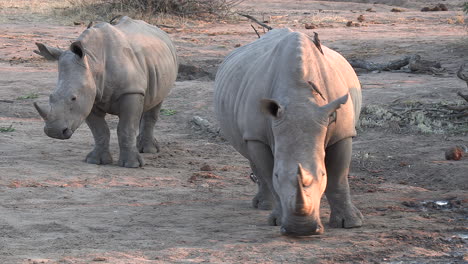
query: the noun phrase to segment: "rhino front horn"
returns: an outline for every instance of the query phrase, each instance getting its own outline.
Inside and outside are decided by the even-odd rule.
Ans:
[[[47,120],[48,113],[49,112],[45,110],[35,102],[34,101],[34,106],[40,115],[44,120]]]

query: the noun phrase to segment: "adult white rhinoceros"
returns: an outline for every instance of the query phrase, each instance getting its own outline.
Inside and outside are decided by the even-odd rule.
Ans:
[[[68,139],[85,119],[95,139],[95,148],[86,156],[86,162],[96,164],[104,164],[113,163],[109,149],[110,132],[104,117],[108,113],[120,116],[117,130],[120,150],[119,166],[136,167],[143,166],[143,160],[138,152],[156,152],[160,148],[153,136],[154,126],[158,118],[160,108],[164,99],[168,94],[176,79],[178,66],[176,52],[172,42],[166,33],[156,27],[139,20],[133,20],[128,17],[122,17],[115,25],[100,23],[85,30],[71,46],[69,50],[65,51],[38,43],[39,54],[49,59],[58,60],[59,74],[57,86],[49,98],[49,108],[42,107],[35,103],[35,107],[45,121],[44,131],[48,136],[59,139]],[[136,134],[139,128],[138,139]]]
[[[240,153],[250,161],[251,168],[259,180],[259,190],[253,201],[254,207],[264,208],[274,207],[269,219],[270,225],[281,225],[282,234],[299,236],[323,233],[323,229],[319,214],[321,195],[325,192],[331,207],[330,226],[348,228],[362,226],[362,215],[352,203],[347,179],[352,151],[352,137],[356,135],[355,124],[359,117],[361,102],[360,82],[352,68],[340,54],[320,44],[317,37],[314,41],[303,33],[293,32],[289,29],[274,29],[254,42],[239,48],[228,55],[220,67],[216,76],[214,100],[216,114],[224,136]]]

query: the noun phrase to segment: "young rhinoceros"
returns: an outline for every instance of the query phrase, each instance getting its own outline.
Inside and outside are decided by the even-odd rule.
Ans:
[[[254,208],[269,209],[273,204],[273,211],[269,218],[269,225],[281,225],[281,233],[285,235],[302,236],[323,233],[323,228],[319,215],[321,195],[325,192],[331,208],[330,226],[348,228],[362,226],[362,215],[351,201],[347,177],[351,158],[352,146],[352,137],[356,135],[355,124],[359,117],[361,102],[360,84],[354,70],[340,54],[320,44],[318,37],[313,40],[303,33],[293,32],[289,29],[276,29],[269,32],[254,42],[239,48],[228,55],[220,67],[216,76],[214,99],[215,110],[224,136],[240,153],[250,161],[251,168],[259,181],[259,190],[253,201]]]
[[[101,23],[87,29],[70,45],[70,50],[64,51],[38,43],[39,54],[49,59],[58,60],[59,74],[57,86],[49,99],[49,109],[33,104],[45,122],[44,132],[50,137],[60,139],[68,139],[85,119],[95,139],[95,148],[86,156],[86,162],[94,164],[108,164],[113,162],[109,149],[110,132],[105,119],[106,113],[118,115],[119,121],[117,130],[120,150],[119,165],[126,167],[138,167],[144,165],[144,161],[138,152],[155,152],[159,150],[157,142],[153,136],[153,131],[163,100],[167,96],[175,81],[177,75],[178,65],[175,47],[167,34],[158,28],[141,21],[122,16],[117,24]],[[139,128],[138,139],[136,134]]]

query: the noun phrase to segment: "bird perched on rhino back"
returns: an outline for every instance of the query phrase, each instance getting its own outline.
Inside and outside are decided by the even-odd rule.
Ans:
[[[268,224],[281,226],[281,233],[285,235],[302,236],[323,233],[319,212],[321,196],[325,192],[331,207],[330,226],[348,228],[362,226],[362,215],[351,201],[347,178],[351,156],[352,137],[356,135],[355,125],[359,117],[361,105],[361,92],[359,80],[351,66],[341,55],[321,44],[316,34],[313,38],[301,33],[286,29],[273,29],[257,40],[235,50],[225,58],[216,75],[214,98],[215,111],[224,137],[245,157],[249,160],[252,171],[258,179],[258,192],[253,201],[253,206],[262,209],[273,209]]]
[[[108,164],[113,162],[109,149],[110,132],[105,119],[106,114],[119,115],[119,121],[117,130],[120,152],[118,164],[125,167],[143,167],[144,162],[139,152],[159,152],[158,144],[153,135],[154,126],[157,120],[162,103],[172,87],[177,76],[178,64],[175,47],[167,34],[158,28],[143,21],[136,20],[123,16],[112,24],[106,23],[91,24],[70,46],[67,51],[45,45],[41,43],[35,43],[39,49],[36,53],[50,60],[57,60],[59,75],[56,87],[49,98],[49,106],[47,107],[34,103],[35,107],[45,122],[44,132],[50,137],[60,139],[69,139],[84,120],[91,130],[95,141],[94,149],[86,156],[86,162],[94,164]]]

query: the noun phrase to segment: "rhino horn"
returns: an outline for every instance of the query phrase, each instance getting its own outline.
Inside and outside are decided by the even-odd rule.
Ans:
[[[35,102],[34,101],[34,106],[40,115],[44,120],[47,120],[48,113],[49,112],[45,110]]]
[[[301,182],[304,187],[307,187],[311,185],[313,180],[313,177],[311,173],[302,167],[302,166],[299,162],[298,167],[298,175],[301,180]]]
[[[310,203],[307,198],[304,190],[304,186],[309,186],[312,182],[312,175],[304,169],[302,168],[301,164],[298,164],[298,171],[297,176],[298,184],[296,196],[295,213],[295,214],[300,216],[304,216],[309,214],[311,210],[311,206]]]

